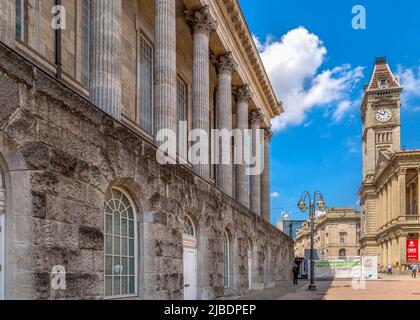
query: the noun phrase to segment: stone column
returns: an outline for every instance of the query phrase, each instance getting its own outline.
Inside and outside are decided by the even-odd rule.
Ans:
[[[245,158],[243,152],[244,146],[244,130],[249,129],[249,102],[253,95],[248,84],[243,87],[239,88],[237,95],[237,127],[242,133],[242,142],[241,159],[236,159],[235,163],[241,162],[236,165],[236,197],[239,202],[248,207],[249,207],[249,186],[248,177],[246,174],[246,165],[244,162]]]
[[[261,215],[261,174],[252,174],[250,177],[250,209],[254,212]],[[256,110],[251,113],[250,120],[252,132],[252,155],[257,158],[261,160],[262,154],[258,154],[260,150],[257,150],[257,139],[259,139],[259,131],[263,120],[263,116],[260,110]]]
[[[386,183],[383,187],[384,193],[384,200],[383,198],[384,203],[384,207],[383,222],[383,226],[387,225],[388,221],[388,192],[387,185]]]
[[[264,146],[264,170],[261,179],[261,210],[263,218],[267,221],[270,222],[271,217],[270,216],[271,205],[270,200],[270,145],[272,137],[272,132],[270,128],[265,129]]]
[[[2,42],[8,46],[12,48],[14,47],[15,37],[15,29],[16,19],[15,15],[16,13],[15,4],[15,0],[0,0],[0,42]]]
[[[207,152],[210,140],[209,135],[210,128],[209,113],[210,106],[209,99],[210,84],[209,75],[210,50],[209,45],[210,33],[215,30],[218,25],[211,15],[208,4],[201,9],[192,13],[186,13],[186,20],[192,29],[193,33],[193,72],[192,95],[193,95],[192,120],[193,129],[200,129],[207,133],[207,141],[202,143],[200,138],[201,152]],[[205,163],[195,164],[193,168],[195,172],[205,179],[210,179],[210,167],[209,163],[210,157],[206,157]]]
[[[399,204],[399,189],[398,178],[398,174],[396,174],[392,179],[392,186],[393,194],[392,192],[393,200],[393,213],[392,218],[393,220],[398,218],[399,214],[399,209],[400,211]]]
[[[155,32],[154,55],[154,88],[155,118],[154,122],[156,134],[161,130],[166,129],[172,132],[177,132],[177,82],[176,59],[176,5],[174,0],[155,0]]]
[[[224,192],[230,196],[233,196],[233,182],[232,147],[231,137],[232,125],[232,73],[237,67],[231,52],[218,58],[216,64],[218,71],[217,111],[217,129],[228,131],[225,138],[219,138],[218,144],[219,156],[219,164],[217,168],[217,186]],[[230,159],[229,164],[221,161]]]
[[[387,190],[388,202],[387,206],[388,210],[387,215],[387,223],[390,223],[392,220],[392,210],[393,212],[392,203],[392,183],[389,181],[387,184]]]
[[[92,0],[92,38],[91,46],[92,48],[90,90],[90,98],[92,103],[117,119],[121,119],[121,30],[122,0]]]
[[[394,235],[392,239],[391,238],[392,246],[392,262],[391,262],[395,267],[398,261],[399,264],[400,263],[399,252],[399,247],[398,240]]]
[[[414,189],[413,185],[410,185],[409,188],[409,213],[410,215],[414,215],[417,213],[415,213],[413,208],[414,202]]]
[[[392,264],[392,243],[391,239],[387,239],[387,264]]]
[[[398,187],[399,195],[398,199],[399,201],[398,216],[405,216],[407,215],[406,194],[406,171],[405,169],[401,169],[398,173]]]
[[[383,193],[382,188],[380,191],[379,189],[378,196],[377,206],[378,210],[378,218],[377,222],[378,224],[378,228],[379,230],[382,226],[382,222],[383,206]]]
[[[381,256],[382,265],[386,267],[386,266],[387,260],[386,262],[387,257],[387,253],[385,252],[386,248],[383,242],[381,245],[382,258]]]

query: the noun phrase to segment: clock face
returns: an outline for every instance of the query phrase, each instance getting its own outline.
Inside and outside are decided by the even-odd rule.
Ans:
[[[392,118],[392,113],[390,109],[385,108],[381,108],[381,109],[377,111],[376,116],[377,121],[384,123],[389,122]]]

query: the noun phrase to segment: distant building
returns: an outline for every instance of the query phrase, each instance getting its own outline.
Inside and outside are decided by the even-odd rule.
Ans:
[[[321,259],[340,258],[350,257],[359,255],[359,242],[360,214],[354,209],[347,208],[339,209],[333,208],[322,214],[318,215],[315,221],[314,248],[319,250]],[[310,221],[305,221],[301,229],[297,233],[295,241],[295,257],[304,258],[306,249],[310,249]]]
[[[290,237],[294,239],[296,238],[297,232],[299,230],[303,227],[303,224],[307,221],[301,220],[282,220],[277,223],[277,228],[285,233]]]
[[[378,265],[384,267],[392,264],[395,270],[403,271],[413,262],[418,263],[420,259],[418,254],[420,235],[420,150],[409,150],[405,147],[401,147],[401,93],[403,89],[398,77],[394,76],[385,58],[377,58],[370,83],[366,85],[361,109],[363,129],[363,181],[359,192],[361,209],[361,219],[362,223],[360,245],[362,253],[367,256],[378,256]]]

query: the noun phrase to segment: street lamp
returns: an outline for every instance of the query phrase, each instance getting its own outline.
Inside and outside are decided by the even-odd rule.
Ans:
[[[314,232],[315,210],[316,206],[319,211],[324,211],[326,207],[323,197],[322,193],[316,191],[312,199],[309,192],[304,192],[298,204],[299,209],[304,213],[306,212],[308,208],[306,200],[308,200],[310,210],[309,215],[310,213],[311,235],[311,241],[310,262],[310,284],[307,290],[315,291],[316,287],[314,281]]]

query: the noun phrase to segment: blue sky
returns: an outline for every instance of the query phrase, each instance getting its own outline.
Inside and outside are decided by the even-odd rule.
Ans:
[[[303,190],[322,190],[329,207],[356,207],[358,201],[357,192],[361,182],[362,169],[360,103],[364,83],[369,82],[375,57],[386,56],[395,75],[400,75],[402,84],[406,89],[403,96],[402,121],[402,145],[412,149],[420,147],[420,1],[399,1],[397,6],[392,0],[348,1],[316,1],[240,0],[245,17],[258,45],[265,65],[279,99],[285,102],[286,113],[274,121],[275,135],[272,144],[271,172],[272,186],[272,224],[278,222],[282,210],[291,213],[294,219],[306,219],[307,215],[298,212],[296,205]],[[366,30],[353,30],[352,25],[352,8],[356,5],[363,5],[366,9]]]

